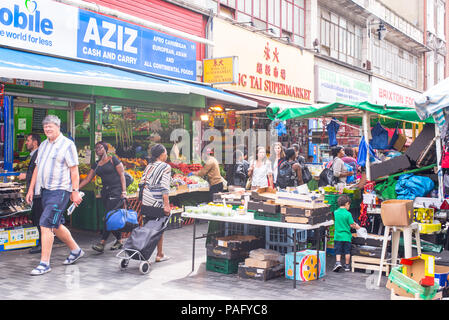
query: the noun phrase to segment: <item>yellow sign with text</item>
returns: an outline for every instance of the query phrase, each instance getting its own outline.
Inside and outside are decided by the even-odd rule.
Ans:
[[[233,83],[237,83],[237,66],[237,57],[222,57],[224,58],[205,59],[203,62],[203,82],[208,83],[220,84]]]

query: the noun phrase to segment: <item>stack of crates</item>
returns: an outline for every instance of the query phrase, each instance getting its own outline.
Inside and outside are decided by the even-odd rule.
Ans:
[[[254,236],[248,235],[232,235],[230,236],[214,238],[211,243],[206,245],[207,251],[206,270],[226,274],[238,273],[238,264],[244,261],[249,255],[249,251],[263,247],[264,243],[262,240]]]
[[[296,234],[297,247],[296,250],[298,251],[304,249],[306,244],[307,238],[307,230],[299,230],[282,228],[272,227],[266,227],[266,235],[265,237],[266,249],[274,250],[284,255],[289,252],[293,252],[294,242],[293,237],[295,231]]]
[[[226,222],[225,225],[224,232],[224,236],[237,235],[252,235],[264,240],[265,240],[266,232],[266,227],[264,226],[254,225],[250,225],[238,223],[234,223]]]

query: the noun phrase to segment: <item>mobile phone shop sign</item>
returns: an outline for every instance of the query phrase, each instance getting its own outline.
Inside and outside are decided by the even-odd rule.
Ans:
[[[83,10],[79,10],[79,21],[77,57],[85,59],[129,68],[187,80],[196,80],[196,43],[168,35],[132,24]]]
[[[12,47],[59,56],[63,56],[74,57],[77,43],[76,38],[78,15],[78,8],[73,7],[47,0],[41,0],[37,1],[29,0],[16,0],[6,1],[0,1],[0,45]]]
[[[0,1],[0,45],[63,57],[74,58],[102,63],[187,80],[196,80],[196,43],[102,15],[49,0],[12,0],[10,1]]]

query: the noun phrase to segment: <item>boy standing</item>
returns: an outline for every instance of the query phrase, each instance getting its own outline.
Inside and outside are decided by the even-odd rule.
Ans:
[[[333,269],[334,272],[337,272],[343,267],[341,263],[341,256],[345,254],[345,260],[344,271],[350,271],[350,267],[349,265],[350,261],[351,245],[352,236],[350,231],[352,227],[357,230],[361,227],[353,221],[352,215],[349,211],[351,200],[347,195],[343,195],[338,198],[338,204],[340,208],[334,212],[335,230],[334,240],[336,257],[336,263]]]

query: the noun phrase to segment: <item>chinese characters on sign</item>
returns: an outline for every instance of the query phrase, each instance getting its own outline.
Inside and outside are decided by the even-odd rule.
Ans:
[[[274,81],[264,78],[264,76],[275,78],[276,80],[283,81],[287,81],[287,73],[285,67],[279,66],[280,60],[280,51],[277,47],[271,48],[269,42],[267,42],[264,48],[263,55],[265,62],[256,62],[256,66],[255,70],[258,76],[243,74],[239,74],[239,78],[238,85],[245,87],[249,86],[250,88],[285,96],[306,100],[311,100],[311,90],[280,82]]]
[[[225,58],[205,59],[203,62],[203,68],[204,72],[203,81],[207,83],[216,83],[214,84],[223,83],[233,83],[237,82],[237,75],[238,61],[237,57],[223,57]]]

